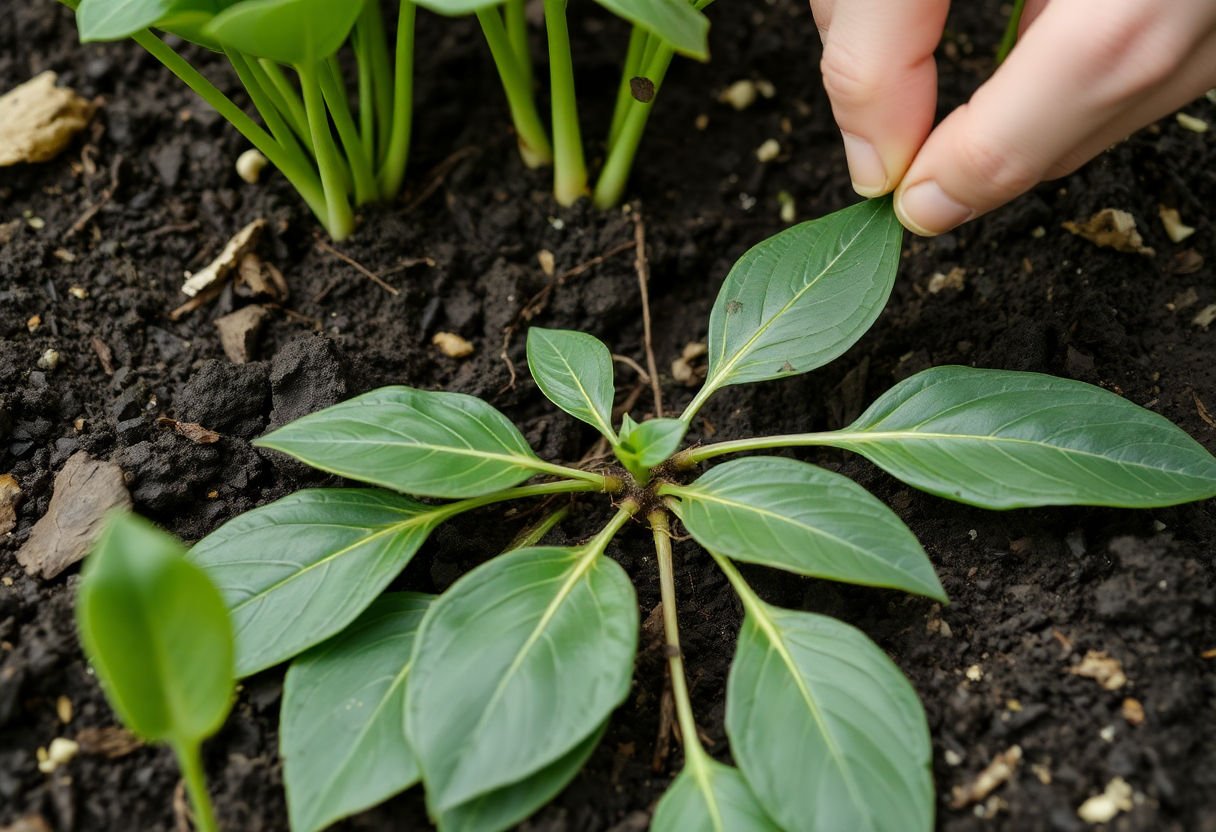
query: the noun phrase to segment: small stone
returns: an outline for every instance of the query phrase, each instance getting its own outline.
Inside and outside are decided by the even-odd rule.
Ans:
[[[89,298],[89,293],[87,289],[78,285],[69,286],[68,292],[71,296],[79,300],[83,300]]]
[[[1099,732],[1099,736],[1104,742],[1111,743],[1113,742],[1116,736],[1116,728],[1112,725],[1102,727]]]
[[[937,294],[946,290],[959,291],[964,288],[966,272],[962,267],[955,267],[946,273],[936,272],[929,280],[927,290],[930,294]]]
[[[777,197],[780,208],[779,215],[780,219],[786,224],[790,224],[794,223],[797,217],[796,205],[794,197],[788,192],[783,190],[779,192]]]
[[[541,268],[543,274],[548,277],[552,277],[555,273],[556,267],[555,257],[552,251],[547,249],[543,249],[537,252],[537,260]]]
[[[741,80],[733,83],[720,93],[718,97],[719,102],[728,104],[737,111],[742,111],[747,109],[755,102],[758,92],[756,83],[749,80]]]
[[[15,528],[17,518],[16,509],[22,493],[17,479],[11,474],[2,474],[0,478],[0,535],[6,535]]]
[[[957,767],[962,763],[964,759],[962,755],[951,749],[947,749],[944,753],[944,759],[947,764],[952,767]]]
[[[1208,123],[1202,119],[1188,114],[1184,112],[1178,112],[1175,117],[1177,122],[1183,129],[1200,134],[1208,132],[1209,127]]]
[[[1102,794],[1087,799],[1077,810],[1077,815],[1084,821],[1092,824],[1107,823],[1122,811],[1129,811],[1133,808],[1132,797],[1133,793],[1130,785],[1120,777],[1115,777],[1108,784]]]
[[[451,332],[437,332],[432,339],[432,343],[437,346],[444,355],[455,359],[465,358],[473,354],[475,348],[473,344],[459,335]]]
[[[57,76],[54,72],[46,71],[0,97],[0,167],[22,163],[45,162],[55,157],[66,148],[76,134],[85,128],[95,109],[93,104],[70,89],[56,86]]]
[[[235,364],[243,364],[251,360],[256,354],[257,339],[265,319],[269,313],[265,308],[259,305],[250,305],[215,320],[215,324],[218,330],[222,347],[226,356]]]
[[[42,323],[42,319],[40,315],[35,314],[26,321],[27,331],[32,334],[39,329]]]
[[[46,349],[37,361],[37,367],[42,370],[51,371],[55,370],[59,364],[61,359],[60,353],[54,349]]]
[[[699,131],[703,131],[707,129],[711,120],[707,114],[699,114],[694,121],[694,127]]]
[[[262,172],[269,162],[262,153],[255,149],[248,149],[239,156],[235,165],[236,171],[239,177],[248,184],[256,184],[259,180]]]
[[[1121,707],[1121,713],[1124,719],[1129,725],[1138,726],[1144,723],[1146,716],[1143,704],[1136,699],[1128,697],[1124,700]]]
[[[759,79],[754,82],[756,90],[760,96],[766,99],[771,99],[775,97],[776,93],[775,86],[769,81],[765,79]]]
[[[982,681],[984,677],[984,673],[981,666],[978,664],[973,664],[966,669],[965,673],[965,677],[972,682],[978,682]]]
[[[26,219],[28,227],[34,230],[42,230],[45,226],[45,221],[43,218],[36,216],[31,216]]]
[[[1206,330],[1216,319],[1216,304],[1211,304],[1203,308],[1192,318],[1192,324]]]
[[[756,149],[755,154],[758,161],[762,163],[767,163],[776,159],[781,154],[781,148],[778,141],[770,138],[763,143]]]
[[[980,772],[972,782],[966,785],[955,786],[952,790],[951,808],[960,809],[968,805],[981,802],[989,796],[992,792],[1011,778],[1022,758],[1023,753],[1020,746],[1015,745],[996,756],[984,770]]]
[[[37,752],[39,770],[46,774],[50,774],[60,767],[70,762],[79,752],[79,745],[74,741],[60,736],[52,740],[48,749],[39,748]]]
[[[1120,662],[1103,651],[1089,650],[1078,665],[1069,668],[1068,672],[1074,675],[1092,679],[1100,684],[1104,688],[1111,691],[1121,689],[1128,681]]]
[[[73,716],[73,708],[71,700],[66,696],[60,695],[56,701],[56,713],[61,723],[66,724],[71,723]]]

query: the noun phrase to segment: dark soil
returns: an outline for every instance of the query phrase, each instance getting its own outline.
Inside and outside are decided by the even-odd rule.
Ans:
[[[523,171],[508,133],[499,88],[474,26],[424,18],[412,194],[400,205],[371,212],[344,251],[401,290],[392,296],[315,244],[315,225],[277,176],[248,187],[232,171],[243,141],[133,44],[80,47],[67,12],[46,0],[0,13],[0,90],[47,69],[104,104],[89,133],[54,163],[0,170],[0,220],[21,220],[0,252],[0,473],[13,472],[24,494],[16,527],[0,547],[0,826],[37,814],[54,830],[174,830],[177,772],[167,751],[144,748],[110,759],[92,750],[50,776],[38,772],[35,750],[57,736],[78,737],[115,723],[77,646],[71,610],[76,571],[49,582],[28,578],[12,556],[48,505],[54,474],[77,449],[121,464],[139,510],[190,541],[238,513],[324,478],[254,451],[248,441],[269,427],[387,382],[481,394],[515,418],[543,456],[576,461],[593,443],[588,431],[546,407],[524,371],[522,325],[504,345],[504,330],[548,283],[536,253],[551,250],[560,274],[615,248],[618,252],[553,289],[534,323],[593,331],[622,354],[642,360],[641,324],[628,213],[554,208],[544,174]],[[1084,829],[1076,807],[1120,776],[1135,790],[1134,804],[1109,829],[1216,831],[1216,511],[1211,503],[1156,511],[1065,509],[987,513],[911,492],[860,460],[827,451],[806,457],[849,474],[890,502],[925,544],[954,603],[945,610],[920,599],[748,570],[773,601],[828,612],[863,627],[907,672],[923,698],[933,732],[940,829]],[[806,377],[730,390],[706,409],[695,430],[715,438],[838,427],[899,378],[945,362],[1048,372],[1106,386],[1165,415],[1215,448],[1216,336],[1191,321],[1216,295],[1210,204],[1216,203],[1216,143],[1167,119],[1081,170],[950,236],[908,242],[894,300],[873,331],[837,364]],[[715,5],[712,65],[677,64],[659,101],[632,188],[648,234],[659,367],[666,368],[688,342],[701,339],[717,286],[741,251],[781,228],[779,194],[793,197],[799,218],[815,217],[854,201],[816,68],[818,41],[805,2]],[[656,634],[645,629],[635,689],[584,772],[527,830],[640,830],[679,764],[678,748],[654,767],[664,669]],[[205,752],[222,823],[230,830],[286,830],[276,737],[281,671],[246,680],[232,719]],[[232,365],[221,351],[213,319],[247,302],[231,294],[175,323],[183,271],[203,266],[238,228],[260,216],[271,222],[260,252],[286,274],[293,296],[265,327],[256,363]],[[677,546],[685,646],[699,721],[724,758],[723,689],[741,612],[720,575],[692,543]],[[437,591],[502,546],[525,521],[489,522],[484,514],[440,530],[401,577],[400,586]],[[996,2],[962,4],[941,52],[944,112],[987,76],[1001,24]],[[581,6],[573,13],[588,136],[602,135],[624,38],[620,25]],[[1107,206],[1132,211],[1156,257],[1101,251],[1059,227]],[[1017,744],[1024,755],[1010,781],[978,804],[952,808],[952,788],[970,783],[995,756]],[[635,577],[644,618],[659,597],[647,534],[635,528],[610,550]],[[426,828],[417,789],[344,825],[369,830]],[[1090,649],[1118,658],[1130,681],[1115,692],[1067,671]],[[772,80],[777,95],[740,114],[715,100],[719,90],[740,77]],[[1159,202],[1177,207],[1198,233],[1174,246],[1155,219]],[[155,421],[163,413],[220,432],[219,444],[197,445]],[[463,362],[441,356],[429,340],[439,330],[461,333],[478,351]],[[591,499],[554,536],[581,538],[604,513]],[[928,293],[931,275],[964,269],[965,288]],[[769,137],[781,141],[781,157],[761,165],[753,151]],[[663,377],[668,402],[680,406],[693,392]],[[48,347],[63,357],[53,372],[35,366]],[[1143,705],[1142,725],[1123,716],[1127,698]],[[205,55],[199,61],[228,88],[233,80]],[[637,377],[620,365],[621,395],[632,393]],[[69,725],[56,716],[60,696],[73,703]],[[422,188],[441,169],[447,173],[429,195]]]

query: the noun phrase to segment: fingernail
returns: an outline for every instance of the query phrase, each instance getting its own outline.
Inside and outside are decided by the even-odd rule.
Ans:
[[[896,213],[903,224],[915,233],[922,236],[932,236],[946,232],[976,216],[977,212],[947,195],[935,181],[929,180],[917,184],[904,191],[896,200]]]
[[[854,190],[859,194],[866,197],[879,196],[887,191],[887,175],[882,161],[873,145],[861,137],[842,131],[846,158]]]

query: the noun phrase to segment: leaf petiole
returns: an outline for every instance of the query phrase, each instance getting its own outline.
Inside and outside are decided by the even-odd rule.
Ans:
[[[218,827],[207,788],[201,759],[200,746],[197,742],[172,742],[171,746],[177,758],[182,772],[186,790],[193,810],[195,829],[199,832],[218,832]]]
[[[505,26],[502,15],[496,8],[482,8],[476,13],[500,77],[516,132],[521,156],[528,167],[534,168],[546,165],[553,161],[553,151],[546,131],[539,117],[528,78],[515,52]]]
[[[566,11],[567,0],[544,0],[544,15],[549,48],[554,152],[554,196],[560,205],[571,206],[587,193],[587,175],[582,145]]]

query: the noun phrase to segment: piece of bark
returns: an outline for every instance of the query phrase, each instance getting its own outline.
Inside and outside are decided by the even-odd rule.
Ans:
[[[0,535],[5,535],[12,531],[16,524],[16,514],[17,504],[21,494],[21,490],[15,477],[11,474],[0,475]]]
[[[48,70],[0,97],[0,167],[23,163],[34,163],[48,161],[63,151],[75,135],[87,125],[95,109],[94,105],[68,88],[56,86],[57,74]]]
[[[17,553],[17,560],[29,575],[50,579],[84,558],[100,530],[105,516],[112,510],[121,508],[130,509],[132,504],[120,467],[114,463],[93,459],[86,451],[79,451],[70,458],[55,479],[53,494],[46,514],[35,523],[28,540]]]
[[[249,305],[220,318],[215,322],[219,332],[222,347],[226,355],[233,363],[240,364],[246,363],[255,355],[257,338],[264,320],[268,312],[263,306]]]
[[[221,283],[231,275],[238,266],[243,256],[253,248],[266,224],[265,219],[257,219],[248,224],[229,240],[222,252],[207,266],[187,279],[182,287],[182,292],[189,297],[195,297],[213,285]]]

